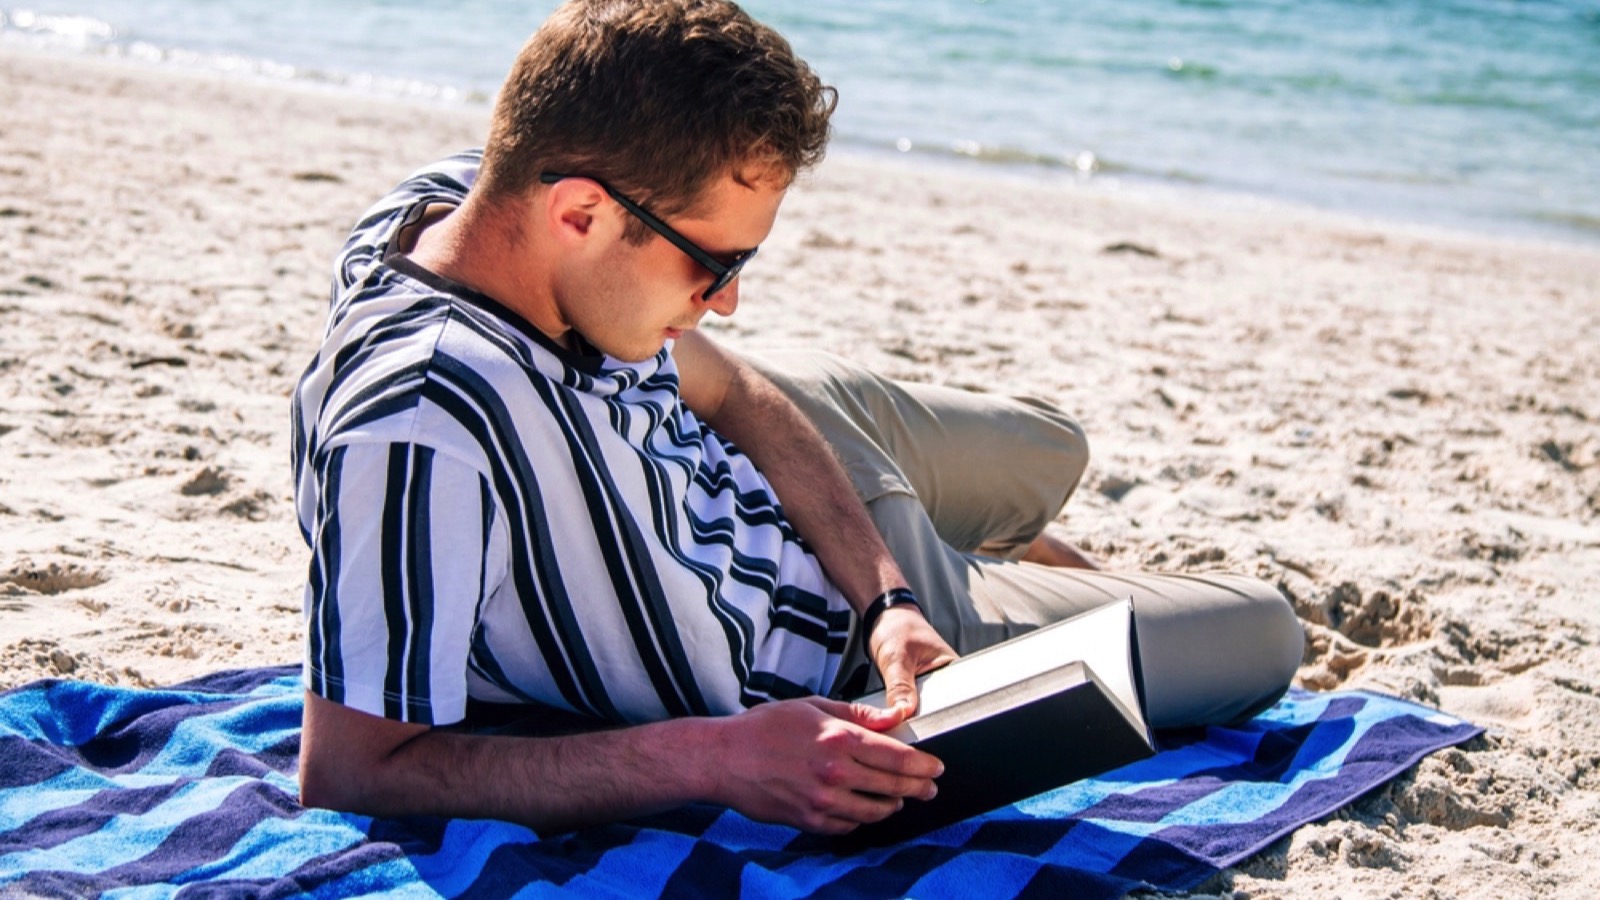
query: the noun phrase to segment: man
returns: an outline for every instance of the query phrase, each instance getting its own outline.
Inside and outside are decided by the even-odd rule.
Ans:
[[[366,214],[340,256],[326,341],[295,394],[297,502],[309,546],[307,697],[301,767],[304,802],[366,813],[496,817],[556,830],[703,801],[817,832],[842,833],[935,793],[940,762],[883,734],[916,708],[914,677],[974,649],[1119,597],[1133,596],[1145,649],[1151,720],[1158,726],[1222,721],[1258,710],[1280,695],[1300,658],[1300,628],[1280,595],[1253,579],[1107,574],[1040,564],[1083,564],[1070,547],[1042,533],[1078,482],[1087,456],[1080,429],[1048,404],[888,383],[829,356],[797,355],[742,361],[694,331],[708,311],[731,316],[739,302],[738,274],[770,231],[790,181],[822,157],[834,98],[780,37],[723,0],[572,0],[525,45],[497,103],[487,147],[420,171]],[[522,737],[458,728],[484,701],[582,717],[591,727],[558,736]],[[837,700],[882,679],[892,708],[875,710]]]

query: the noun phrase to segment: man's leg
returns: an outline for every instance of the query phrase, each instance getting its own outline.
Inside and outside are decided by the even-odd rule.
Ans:
[[[799,351],[750,359],[812,419],[836,451],[935,628],[962,655],[1118,599],[1133,598],[1151,725],[1160,728],[1223,723],[1261,710],[1283,693],[1300,662],[1304,634],[1288,602],[1268,584],[1241,576],[1129,574],[1080,571],[998,559],[974,551],[1018,557],[1027,551],[1079,482],[1087,461],[1087,447],[1077,423],[1045,403],[893,382],[831,355]],[[853,635],[838,691],[865,660],[858,635]],[[877,687],[876,673],[871,673],[864,689]]]
[[[936,630],[962,655],[1119,599],[1132,598],[1138,632],[1149,722],[1154,729],[1226,723],[1263,710],[1285,692],[1303,657],[1303,630],[1289,603],[1275,588],[1254,578],[1222,574],[1193,575],[1107,572],[1058,568],[960,553],[944,544],[915,497],[889,493],[867,506]],[[853,641],[847,666],[866,661],[857,641]]]
[[[1047,524],[1056,517],[1081,478],[1088,461],[1088,447],[1081,428],[1072,418],[1044,401],[970,392],[939,386],[894,382],[837,356],[809,351],[782,351],[747,358],[796,403],[829,440],[865,503],[889,493],[909,493],[921,500],[941,538],[956,549],[1015,559],[1028,552]]]

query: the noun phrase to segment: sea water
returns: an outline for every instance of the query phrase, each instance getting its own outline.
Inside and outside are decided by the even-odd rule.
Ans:
[[[748,0],[746,9],[781,30],[841,96],[835,128],[839,144],[950,162],[955,178],[968,166],[1010,166],[1090,181],[1173,182],[1409,221],[1588,242],[1600,241],[1600,5],[1590,0],[814,0]],[[554,0],[434,2],[383,0],[39,0],[25,7],[0,6],[0,41],[332,86],[474,104],[489,104],[522,41],[555,6]]]

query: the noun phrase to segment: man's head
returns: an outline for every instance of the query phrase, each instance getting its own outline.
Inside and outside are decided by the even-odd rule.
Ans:
[[[780,36],[725,0],[569,0],[527,41],[507,79],[496,106],[478,189],[490,198],[509,199],[535,189],[546,171],[595,177],[664,218],[693,212],[707,187],[727,175],[742,183],[754,178],[787,182],[822,159],[836,98]],[[653,234],[642,221],[632,221],[625,236],[640,244]]]

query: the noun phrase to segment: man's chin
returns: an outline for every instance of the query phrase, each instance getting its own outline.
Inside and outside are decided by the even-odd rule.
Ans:
[[[663,341],[650,348],[644,348],[636,347],[619,350],[614,352],[599,348],[609,356],[621,362],[633,364],[645,362],[656,357],[666,345],[667,341]]]

